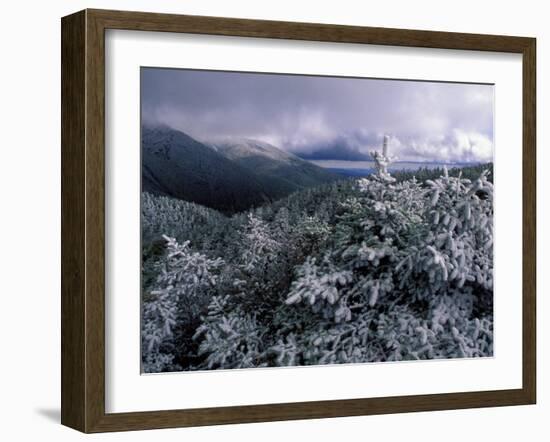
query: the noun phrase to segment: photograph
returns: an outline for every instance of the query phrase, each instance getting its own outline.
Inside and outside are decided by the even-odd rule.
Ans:
[[[364,78],[297,74],[140,67],[141,192],[141,294],[141,354],[141,374],[173,372],[376,363],[493,357],[493,232],[494,84],[453,82],[419,79]]]

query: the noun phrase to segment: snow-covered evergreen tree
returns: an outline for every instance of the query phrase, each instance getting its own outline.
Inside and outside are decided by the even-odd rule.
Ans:
[[[200,253],[191,251],[188,242],[179,245],[175,239],[165,236],[166,246],[165,260],[159,265],[160,271],[153,289],[144,297],[142,309],[143,313],[142,330],[142,352],[145,356],[143,368],[145,372],[161,371],[175,367],[174,356],[178,346],[185,346],[185,335],[192,335],[192,331],[185,329],[189,327],[196,327],[198,319],[208,305],[211,297],[210,290],[216,287],[224,261],[220,258],[212,260]]]
[[[375,177],[384,182],[395,182],[395,178],[391,176],[388,170],[388,166],[397,159],[396,157],[389,155],[388,147],[389,137],[386,135],[384,135],[382,152],[376,151],[369,152],[375,163],[376,171]]]

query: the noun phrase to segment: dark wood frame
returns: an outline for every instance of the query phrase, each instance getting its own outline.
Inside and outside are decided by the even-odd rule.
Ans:
[[[62,18],[62,377],[61,423],[84,432],[98,432],[346,416],[528,404],[536,402],[536,72],[536,42],[534,38],[316,24],[98,10],[86,10]],[[105,29],[118,29],[286,39],[518,53],[523,55],[523,376],[523,384],[521,389],[275,404],[107,414],[105,408],[105,307],[104,301],[105,197],[104,144],[105,134],[104,33]]]

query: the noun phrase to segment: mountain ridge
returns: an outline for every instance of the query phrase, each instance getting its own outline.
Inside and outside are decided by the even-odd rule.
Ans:
[[[211,145],[228,158],[257,175],[262,182],[269,181],[272,187],[276,185],[283,196],[294,191],[336,180],[342,178],[338,175],[322,168],[293,154],[268,143],[246,138],[247,139],[232,139]]]
[[[164,126],[142,126],[142,190],[153,194],[169,196],[196,203],[228,213],[234,213],[277,200],[295,191],[343,178],[342,177],[269,144],[250,139],[229,141],[224,143],[208,144],[195,139],[183,132]]]

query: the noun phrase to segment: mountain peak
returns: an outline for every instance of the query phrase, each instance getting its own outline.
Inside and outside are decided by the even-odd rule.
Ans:
[[[230,138],[225,140],[212,143],[210,143],[212,147],[226,156],[232,159],[240,159],[258,156],[271,159],[277,161],[287,162],[296,161],[301,161],[298,157],[271,144],[261,141],[248,138]]]

